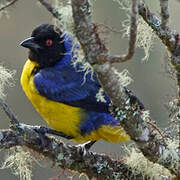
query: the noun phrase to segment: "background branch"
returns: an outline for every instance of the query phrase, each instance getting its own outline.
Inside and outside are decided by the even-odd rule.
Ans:
[[[0,6],[0,11],[2,11],[16,3],[18,0],[7,0],[7,2],[5,4]]]
[[[139,5],[139,13],[147,24],[154,30],[154,32],[163,43],[168,49],[170,52],[174,50],[176,46],[177,45],[176,40],[177,33],[174,31],[170,30],[170,28],[168,28],[168,31],[163,29],[161,23],[161,22],[157,17],[157,16],[150,11],[148,7],[148,6],[143,3],[140,2]],[[166,24],[167,27],[167,22]],[[167,19],[165,20],[167,21]]]
[[[107,54],[103,55],[100,55],[98,59],[100,64],[102,64],[106,62],[113,63],[125,62],[126,61],[131,59],[134,54],[135,50],[136,39],[137,33],[137,12],[138,8],[139,0],[132,0],[131,17],[130,35],[129,42],[128,52],[127,55],[120,56],[118,55],[111,55]]]
[[[47,2],[49,1],[43,0],[38,0],[52,15],[60,21],[61,19],[61,15],[56,8],[55,8],[49,3]]]
[[[168,4],[168,0],[160,0],[161,14],[161,23],[162,21],[161,26],[164,31],[166,31],[168,30],[168,26],[169,14]]]
[[[6,103],[2,101],[4,100],[0,99],[0,104],[2,107],[4,111],[9,118],[11,126],[11,127],[17,129],[15,127],[19,126],[19,123],[17,119],[11,111]]]

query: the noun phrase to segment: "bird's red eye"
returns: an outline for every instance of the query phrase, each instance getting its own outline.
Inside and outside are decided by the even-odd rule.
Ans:
[[[51,39],[47,39],[49,40],[46,40],[46,46],[50,47],[51,45],[52,47],[53,41]]]

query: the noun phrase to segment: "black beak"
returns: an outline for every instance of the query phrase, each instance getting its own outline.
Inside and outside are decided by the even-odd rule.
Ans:
[[[32,50],[39,51],[37,50],[42,48],[33,40],[36,38],[32,37],[29,37],[31,38],[26,39],[20,43],[20,45],[26,48],[28,48]]]

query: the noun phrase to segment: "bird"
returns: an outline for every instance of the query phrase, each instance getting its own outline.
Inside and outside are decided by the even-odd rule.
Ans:
[[[29,49],[28,58],[24,65],[21,76],[20,82],[23,90],[30,101],[37,111],[52,129],[56,131],[78,143],[91,142],[95,142],[99,140],[103,140],[114,143],[121,142],[125,142],[130,140],[129,136],[119,124],[117,120],[112,116],[109,110],[109,105],[111,102],[105,92],[103,94],[105,101],[102,102],[97,100],[96,96],[100,89],[102,88],[98,80],[96,73],[93,73],[93,77],[89,74],[85,75],[86,71],[80,71],[82,64],[80,63],[75,67],[73,64],[73,44],[74,42],[72,37],[66,32],[54,25],[48,24],[41,24],[32,31],[31,37],[26,39],[19,44],[22,46]]]

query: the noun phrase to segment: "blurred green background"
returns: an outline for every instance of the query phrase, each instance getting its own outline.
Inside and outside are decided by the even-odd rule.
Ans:
[[[22,69],[27,57],[27,50],[19,46],[19,43],[26,38],[30,36],[32,29],[38,25],[44,23],[52,23],[52,16],[47,12],[45,8],[37,4],[37,0],[19,0],[16,5],[7,9],[10,17],[2,16],[0,20],[0,63],[4,65],[7,68],[17,71],[15,78],[15,87],[7,89],[7,101],[9,105],[15,113],[20,121],[27,124],[38,125],[45,125],[45,123],[25,96],[20,86],[19,81]],[[153,48],[151,49],[149,61],[145,62],[140,61],[144,57],[144,53],[142,49],[137,48],[134,58],[130,61],[122,64],[116,64],[116,66],[121,72],[124,68],[128,69],[134,81],[129,87],[140,99],[150,111],[152,118],[157,121],[158,125],[163,128],[167,126],[168,113],[166,108],[164,106],[170,99],[176,96],[176,90],[175,81],[169,78],[167,73],[165,71],[165,63],[167,60],[167,53],[164,47],[159,40],[155,39]],[[93,9],[93,17],[94,21],[100,24],[105,24],[121,31],[121,22],[126,19],[126,13],[118,8],[118,4],[110,0],[98,0],[94,2]],[[128,39],[122,39],[122,33],[109,33],[106,42],[111,54],[121,54],[126,52],[127,50]],[[52,163],[48,164],[46,161],[41,168],[37,164],[33,169],[33,180],[42,180],[51,178],[55,175],[61,173],[57,170],[50,169]],[[119,149],[120,144],[113,144],[101,141],[98,141],[91,150],[99,152],[105,152],[115,156],[120,155]],[[180,31],[179,18],[180,3],[175,0],[169,1],[170,7],[170,21],[171,27],[179,32]],[[5,170],[0,170],[0,179],[4,179],[13,180],[18,178],[11,174],[9,169]],[[147,1],[154,12],[158,15],[160,14],[159,5],[159,1]],[[0,114],[1,118],[0,123],[0,128],[8,128],[8,120],[1,109]],[[4,157],[4,152],[0,152],[0,157],[1,163]],[[0,0],[0,2],[4,2],[4,0]]]

